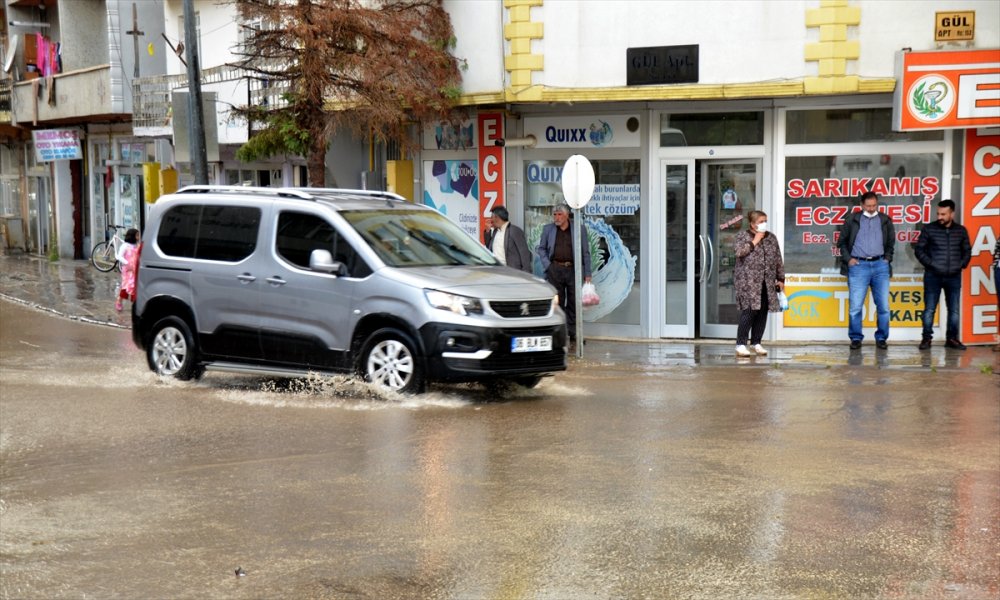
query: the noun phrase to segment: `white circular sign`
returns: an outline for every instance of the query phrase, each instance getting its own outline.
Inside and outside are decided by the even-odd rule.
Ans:
[[[571,155],[564,165],[561,177],[562,190],[567,203],[572,209],[581,209],[589,202],[593,194],[595,186],[595,176],[593,168],[589,160],[581,155]]]
[[[911,87],[906,98],[906,104],[911,115],[921,122],[932,123],[942,120],[952,112],[957,95],[950,81],[936,73],[919,78]]]

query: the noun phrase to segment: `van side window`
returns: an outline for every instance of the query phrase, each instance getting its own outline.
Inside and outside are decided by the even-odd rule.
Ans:
[[[276,251],[283,258],[289,262],[304,269],[308,269],[311,252],[316,249],[325,249],[330,251],[334,259],[344,264],[350,277],[365,277],[372,272],[369,266],[358,256],[353,247],[340,236],[330,223],[316,215],[291,211],[282,211],[278,219],[276,239]]]
[[[183,205],[172,208],[163,215],[157,238],[157,244],[164,254],[175,257],[190,258],[194,256],[195,245],[197,237],[197,230],[201,212],[201,206],[195,205]]]
[[[204,206],[199,229],[195,257],[201,259],[229,262],[237,262],[251,255],[255,249],[261,217],[261,209],[254,207],[228,206],[209,206]]]
[[[256,207],[182,205],[172,208],[164,214],[157,236],[157,243],[163,253],[169,256],[231,262],[239,261],[252,254],[256,245],[261,213]]]

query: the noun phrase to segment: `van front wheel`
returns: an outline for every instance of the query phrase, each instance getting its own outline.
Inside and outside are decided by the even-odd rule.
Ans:
[[[147,349],[147,357],[150,368],[160,376],[172,376],[181,380],[188,380],[197,375],[196,354],[195,342],[189,327],[181,318],[170,316],[162,319],[155,324],[151,332],[151,340]]]
[[[384,328],[375,332],[365,341],[359,363],[359,371],[365,381],[372,383],[379,387],[400,393],[421,393],[424,389],[424,374],[422,365],[415,352],[416,346],[409,336],[399,330],[392,328]]]

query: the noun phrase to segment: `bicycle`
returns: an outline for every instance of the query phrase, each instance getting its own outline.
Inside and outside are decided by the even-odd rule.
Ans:
[[[116,268],[120,268],[117,256],[120,245],[124,242],[119,232],[126,228],[120,225],[112,225],[108,228],[114,228],[114,234],[110,240],[100,242],[94,246],[91,256],[91,262],[95,268],[102,272],[109,272]]]

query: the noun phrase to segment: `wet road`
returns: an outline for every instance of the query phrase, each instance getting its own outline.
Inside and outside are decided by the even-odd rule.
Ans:
[[[874,354],[806,356],[783,350],[783,360],[735,365],[729,348],[701,347],[702,357],[642,345],[613,351],[595,342],[569,372],[496,402],[474,387],[438,387],[422,398],[384,398],[355,383],[330,380],[281,382],[212,372],[196,384],[160,380],[150,373],[127,331],[66,320],[0,299],[0,595],[4,598],[196,598],[997,598],[1000,580],[1000,405],[994,353],[890,353],[889,364]]]

